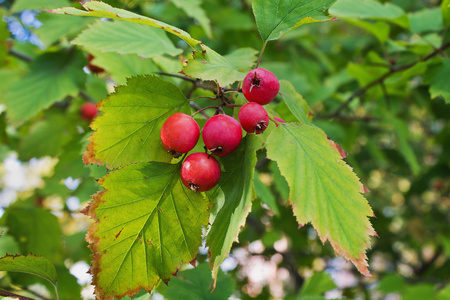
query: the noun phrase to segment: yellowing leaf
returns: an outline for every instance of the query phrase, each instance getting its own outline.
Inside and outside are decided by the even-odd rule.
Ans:
[[[47,10],[52,13],[73,15],[80,16],[88,16],[106,18],[117,19],[157,27],[175,35],[182,39],[189,45],[194,48],[201,42],[194,39],[186,32],[178,28],[157,20],[143,16],[137,14],[123,9],[115,8],[107,4],[100,1],[89,1],[82,4],[86,10],[81,10],[71,7],[69,7]]]
[[[180,178],[180,164],[172,164],[153,162],[131,165],[115,171],[104,177],[100,182],[105,191],[97,193],[89,206],[84,212],[96,221],[88,229],[87,240],[93,253],[90,273],[94,274],[93,282],[97,299],[107,299],[120,298],[126,295],[133,296],[142,288],[150,292],[160,280],[167,282],[171,277],[184,263],[188,263],[195,259],[202,241],[202,227],[208,223],[209,203],[200,193],[192,192],[183,185]]]
[[[280,125],[272,131],[266,142],[267,154],[268,158],[277,162],[281,172],[288,182],[290,189],[290,202],[298,222],[301,225],[311,222],[317,231],[322,242],[329,240],[337,255],[341,255],[352,261],[363,275],[371,276],[367,266],[365,250],[370,247],[370,236],[376,234],[369,221],[368,217],[374,215],[366,199],[360,193],[367,191],[349,166],[342,160],[344,153],[336,143],[330,141],[321,130],[311,126],[294,123]]]
[[[174,84],[154,76],[140,76],[129,79],[126,86],[118,87],[116,93],[112,94],[98,105],[102,114],[90,125],[95,131],[89,139],[91,143],[84,155],[84,163],[95,163],[105,165],[111,169],[137,162],[156,161],[168,162],[173,158],[164,148],[160,139],[160,131],[165,120],[171,115],[178,112],[190,113],[189,102]]]

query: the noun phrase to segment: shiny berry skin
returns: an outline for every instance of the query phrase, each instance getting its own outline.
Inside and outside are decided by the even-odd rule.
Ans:
[[[82,118],[88,121],[90,121],[94,119],[98,113],[98,110],[95,103],[86,103],[81,106],[81,110],[80,110]]]
[[[276,117],[272,118],[276,121],[278,121],[280,123],[286,123],[283,119]],[[275,124],[277,128],[278,126],[280,125],[276,123]]]
[[[164,123],[161,130],[160,135],[161,140],[164,146],[174,157],[178,157],[182,154],[188,152],[194,148],[198,141],[200,133],[200,128],[196,121],[190,116],[183,113],[175,113],[168,118]]]
[[[239,111],[238,117],[242,127],[246,132],[251,133],[259,134],[264,132],[267,127],[269,122],[269,118],[267,113],[265,109],[259,104],[255,102],[249,102],[242,106]]]
[[[207,191],[211,189],[219,182],[221,174],[220,166],[216,159],[210,155],[206,153],[201,152],[197,152],[189,155],[185,160],[182,165],[181,172],[181,180],[185,186],[193,191],[200,192]]]
[[[277,78],[274,74],[267,70],[261,68],[257,68],[250,71],[246,76],[243,82],[242,89],[245,98],[250,102],[255,102],[264,105],[269,103],[275,98],[279,91],[280,86],[279,82]]]
[[[241,141],[242,137],[242,130],[239,122],[235,119],[227,115],[215,115],[208,120],[203,127],[202,136],[204,142],[206,147],[215,155],[222,157],[229,155],[237,149]]]

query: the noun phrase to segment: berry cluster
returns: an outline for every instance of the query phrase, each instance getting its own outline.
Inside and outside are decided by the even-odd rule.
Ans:
[[[181,178],[184,185],[190,189],[197,192],[207,191],[213,188],[219,181],[221,174],[221,169],[219,163],[212,155],[223,157],[230,155],[238,148],[242,138],[242,129],[249,133],[260,134],[268,127],[269,117],[263,105],[268,104],[275,98],[279,91],[279,82],[274,74],[264,69],[258,68],[249,72],[245,78],[242,87],[242,93],[249,102],[241,107],[238,114],[239,122],[232,117],[224,114],[215,115],[207,120],[202,131],[202,137],[206,147],[212,154],[200,152],[191,154],[184,160],[181,170]],[[168,118],[163,124],[160,135],[162,143],[169,153],[177,157],[192,150],[197,143],[200,135],[200,128],[196,121],[190,116],[182,113],[176,113]]]

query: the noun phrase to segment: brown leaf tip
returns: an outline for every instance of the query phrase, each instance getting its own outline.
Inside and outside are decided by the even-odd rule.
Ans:
[[[331,139],[328,135],[327,138],[331,147],[335,150],[340,154],[342,159],[345,159],[348,155],[348,153],[344,151],[340,145],[332,140]]]

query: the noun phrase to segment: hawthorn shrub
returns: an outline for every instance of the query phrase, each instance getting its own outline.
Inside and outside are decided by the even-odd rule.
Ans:
[[[325,297],[374,298],[394,293],[407,299],[444,299],[448,296],[449,238],[445,233],[449,210],[448,104],[450,67],[449,56],[450,1],[425,6],[421,1],[395,1],[383,3],[374,0],[250,1],[162,1],[158,2],[102,1],[75,2],[14,0],[1,2],[0,53],[2,159],[24,162],[53,157],[47,172],[40,172],[37,186],[17,189],[17,193],[2,200],[0,270],[9,272],[0,278],[0,295],[81,300],[81,288],[73,275],[75,262],[88,262],[96,299],[149,299],[155,291],[168,299],[228,299],[231,295],[243,299],[321,299]],[[259,273],[267,276],[260,283],[255,278],[254,264],[259,259],[259,266],[271,265]],[[338,277],[351,276],[357,283],[340,283]],[[236,264],[226,275],[222,270],[230,260]],[[370,203],[364,198],[371,189]],[[279,275],[270,277],[269,269]]]

